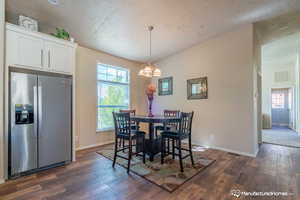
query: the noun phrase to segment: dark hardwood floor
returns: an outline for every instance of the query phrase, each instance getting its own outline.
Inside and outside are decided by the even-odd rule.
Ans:
[[[132,200],[136,199],[141,200],[152,199],[156,200],[173,199],[183,200],[185,199],[198,200],[249,199],[286,199],[293,200],[300,199],[300,148],[293,148],[267,144],[263,144],[260,150],[257,158],[246,157],[215,150],[208,150],[203,153],[211,158],[217,159],[215,163],[186,183],[173,193],[168,192],[140,177],[132,173],[128,175],[125,169],[117,165],[114,170],[111,166],[112,162],[96,153],[101,147],[86,150],[78,152],[77,162],[64,167],[60,167],[10,181],[0,186],[0,199],[28,199],[32,200],[39,199],[57,199],[61,200],[66,199],[95,199],[99,200],[124,199]],[[243,196],[236,198],[229,193],[233,189],[238,189],[242,191],[285,192],[293,193],[293,195],[284,197],[256,197],[251,198]]]

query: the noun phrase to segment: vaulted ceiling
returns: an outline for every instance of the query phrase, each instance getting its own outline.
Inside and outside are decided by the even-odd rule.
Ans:
[[[273,41],[262,46],[262,63],[263,67],[285,67],[287,66],[294,67],[296,66],[297,56],[299,55],[300,51],[300,33],[295,33],[297,34],[290,35]]]
[[[58,5],[49,4],[47,0],[7,0],[6,10],[8,22],[16,22],[19,14],[26,15],[37,19],[40,23],[41,32],[52,32],[55,27],[62,27],[69,31],[79,44],[125,58],[132,60],[144,62],[148,60],[148,38],[147,25],[154,25],[153,38],[153,56],[150,60],[155,61],[180,51],[223,32],[230,30],[239,25],[266,19],[300,9],[300,0],[183,0],[60,0]]]

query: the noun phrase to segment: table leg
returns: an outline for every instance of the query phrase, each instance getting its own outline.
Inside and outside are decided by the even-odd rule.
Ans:
[[[153,123],[149,123],[149,131],[150,147],[150,161],[153,161],[154,159],[154,151],[153,153],[154,149],[153,151],[154,145],[154,127]]]

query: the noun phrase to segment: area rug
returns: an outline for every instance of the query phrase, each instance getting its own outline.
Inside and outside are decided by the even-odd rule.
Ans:
[[[184,168],[184,172],[182,173],[180,172],[179,161],[178,159],[173,160],[171,156],[165,157],[163,166],[160,162],[160,154],[156,155],[153,162],[151,162],[147,159],[144,165],[141,157],[133,156],[131,162],[130,171],[161,187],[169,192],[173,192],[174,191],[183,184],[212,164],[216,160],[214,160],[201,156],[201,151],[194,151],[193,156],[195,163],[194,167],[191,165],[191,161],[189,157],[183,160]],[[101,155],[113,161],[114,149],[114,145],[112,144],[106,146],[101,150],[97,152]],[[127,160],[117,157],[116,163],[126,168],[127,166]],[[119,155],[126,156],[127,158],[127,153],[119,152]]]

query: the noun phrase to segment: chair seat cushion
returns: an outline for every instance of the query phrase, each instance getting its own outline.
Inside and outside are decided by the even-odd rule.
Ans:
[[[179,138],[183,139],[188,137],[188,136],[187,134],[183,134],[177,131],[163,131],[161,134],[162,137],[173,138]]]
[[[164,126],[162,125],[159,125],[155,126],[156,131],[157,130],[159,130],[163,131],[164,130]],[[166,128],[168,130],[170,130],[172,127],[173,126],[167,125]]]

